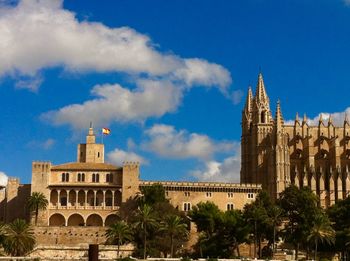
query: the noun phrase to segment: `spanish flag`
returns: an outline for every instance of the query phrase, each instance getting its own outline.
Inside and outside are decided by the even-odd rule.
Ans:
[[[102,128],[102,134],[107,135],[109,135],[111,131],[110,130],[109,128]]]

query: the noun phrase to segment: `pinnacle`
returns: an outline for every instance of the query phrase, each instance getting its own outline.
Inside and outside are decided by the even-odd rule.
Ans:
[[[252,90],[250,85],[248,88],[248,93],[246,99],[245,108],[244,108],[246,112],[250,112],[252,107],[253,97],[253,95]]]
[[[307,123],[307,117],[305,112],[303,118],[303,123]]]
[[[277,101],[276,118],[275,116],[277,126],[282,126],[284,123],[282,113],[281,111],[280,100]]]
[[[298,112],[296,113],[295,122],[299,122],[299,116]]]
[[[264,103],[268,103],[268,96],[267,96],[264,84],[262,73],[259,73],[258,77],[258,81],[257,84],[255,97],[258,103],[259,102]]]

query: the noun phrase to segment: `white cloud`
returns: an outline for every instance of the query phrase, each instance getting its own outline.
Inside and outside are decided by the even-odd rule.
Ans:
[[[39,88],[43,81],[43,78],[39,75],[38,74],[32,77],[20,77],[15,84],[15,87],[19,89],[27,89],[33,92],[37,92],[38,88]]]
[[[0,186],[6,186],[8,181],[8,177],[4,172],[0,171]]]
[[[51,149],[55,144],[56,142],[54,139],[50,138],[46,139],[48,140],[42,141],[30,141],[27,145],[28,147],[39,148],[47,150]]]
[[[202,59],[184,59],[175,55],[158,52],[148,36],[140,33],[128,27],[111,28],[97,22],[78,21],[74,13],[63,9],[63,1],[57,0],[21,0],[16,7],[0,5],[0,51],[2,55],[0,62],[0,75],[8,74],[35,75],[43,68],[59,66],[63,66],[66,70],[74,72],[82,72],[91,70],[101,72],[123,72],[135,74],[144,73],[150,76],[167,76],[190,85],[197,84],[208,86],[216,85],[223,89],[227,87],[231,81],[230,73],[221,66]]]
[[[152,152],[162,157],[179,159],[192,158],[202,159],[203,160],[210,159],[214,153],[221,152],[228,152],[233,148],[233,144],[229,142],[216,142],[210,139],[207,135],[203,135],[195,133],[189,133],[185,130],[176,130],[173,126],[160,124],[157,124],[144,132],[147,136],[148,140],[144,141],[141,146],[144,150]]]
[[[204,162],[205,166],[199,169],[191,171],[190,175],[196,178],[201,181],[222,182],[239,182],[240,180],[241,157],[240,156],[240,143],[236,141],[235,146],[235,152],[234,156],[229,157],[225,158],[222,162],[217,161],[213,161]]]
[[[242,90],[236,90],[232,92],[231,97],[233,104],[235,104],[235,105],[240,103],[244,94]]]
[[[307,122],[309,125],[310,126],[318,126],[320,117],[321,113],[324,124],[327,124],[330,116],[331,116],[333,124],[336,126],[343,126],[346,113],[348,116],[349,121],[350,119],[350,107],[348,107],[342,112],[332,112],[334,113],[324,112],[320,113],[314,117],[312,118],[307,118]],[[295,120],[289,120],[284,122],[287,125],[294,125]],[[299,115],[299,120],[303,120],[302,119],[303,116],[301,114],[301,118]]]
[[[116,148],[116,149],[112,151],[107,154],[108,160],[112,163],[117,165],[122,166],[123,162],[129,161],[130,162],[138,162],[141,164],[146,164],[148,163],[146,159],[139,155],[133,152],[129,152],[121,150]]]
[[[350,0],[344,0],[342,1],[346,4],[344,5],[350,6]]]
[[[92,90],[92,94],[98,97],[80,104],[69,105],[58,110],[49,112],[42,115],[42,118],[56,125],[69,124],[76,128],[82,128],[87,126],[89,122],[93,122],[95,126],[102,126],[107,125],[111,122],[116,121],[120,122],[137,121],[142,121],[149,117],[159,117],[168,112],[172,112],[176,110],[182,98],[182,92],[170,82],[162,81],[143,80],[138,82],[139,87],[132,91],[117,84],[112,85],[108,84],[95,86]]]

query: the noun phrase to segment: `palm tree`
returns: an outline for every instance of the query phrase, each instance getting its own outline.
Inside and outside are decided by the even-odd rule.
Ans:
[[[116,223],[112,224],[106,233],[107,241],[109,243],[113,244],[117,243],[118,246],[117,251],[117,256],[119,259],[120,246],[123,244],[132,240],[132,232],[128,224],[123,221],[117,221]]]
[[[273,254],[275,253],[276,239],[276,231],[277,227],[281,224],[282,214],[282,210],[281,208],[277,206],[273,206],[270,210],[268,214],[270,219],[271,224],[273,227]]]
[[[316,216],[314,223],[314,225],[307,239],[309,242],[313,241],[315,246],[314,259],[317,260],[317,251],[318,243],[321,242],[325,242],[329,244],[334,244],[335,240],[335,232],[331,225],[330,221],[329,221],[328,217],[323,214],[320,214]]]
[[[153,215],[152,211],[152,207],[146,204],[145,204],[139,208],[138,209],[136,215],[136,220],[137,220],[134,224],[135,228],[141,230],[143,234],[143,258],[146,259],[147,236],[147,233],[150,228],[155,227],[156,227],[156,220]]]
[[[48,200],[47,200],[45,195],[41,192],[33,192],[31,196],[29,198],[27,202],[28,207],[30,211],[35,211],[35,225],[37,225],[38,216],[39,210],[45,210],[48,204]]]
[[[5,237],[3,245],[5,252],[13,256],[22,256],[33,249],[36,243],[34,235],[33,230],[29,224],[25,220],[21,219],[17,219],[3,227],[3,230]]]
[[[161,227],[160,229],[161,231],[165,231],[170,238],[170,248],[171,258],[173,257],[174,251],[174,237],[179,236],[185,235],[188,233],[187,228],[187,226],[179,216],[175,215],[170,215],[161,223]]]

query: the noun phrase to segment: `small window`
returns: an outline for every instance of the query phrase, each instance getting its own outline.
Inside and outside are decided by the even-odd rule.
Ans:
[[[229,203],[228,202],[227,207],[228,212],[230,210],[234,210],[234,204],[233,203]]]
[[[83,182],[85,182],[85,173],[82,173],[81,180]]]
[[[66,182],[69,182],[69,173],[66,173]]]
[[[106,181],[107,183],[110,182],[110,174],[106,174]]]
[[[228,194],[227,192],[227,197],[229,198],[233,198],[234,197],[234,193],[233,192],[229,192]]]
[[[98,152],[98,159],[100,156],[100,152]]]
[[[69,173],[62,173],[62,174],[61,178],[62,182],[69,182]]]
[[[184,192],[185,197],[190,197],[190,192]]]
[[[81,173],[78,173],[78,182],[81,182]]]
[[[248,199],[254,199],[254,193],[248,193],[247,196]]]
[[[187,202],[183,203],[183,211],[185,211],[186,212],[191,210],[191,203]]]
[[[206,192],[206,197],[209,197],[207,198],[212,197],[212,192]]]
[[[113,174],[111,173],[110,175],[109,182],[112,183],[113,183]]]
[[[95,173],[93,173],[92,176],[92,182],[96,182]]]
[[[100,182],[99,181],[99,174],[96,174],[96,183]]]
[[[266,119],[266,116],[264,111],[262,112],[261,113],[261,123],[265,123]]]

